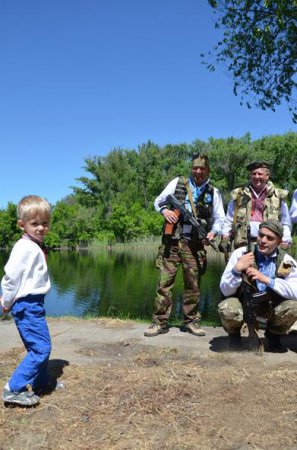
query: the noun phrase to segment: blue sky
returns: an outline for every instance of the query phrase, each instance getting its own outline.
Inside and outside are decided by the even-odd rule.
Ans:
[[[1,175],[0,208],[6,207],[8,201],[17,202],[23,195],[34,194],[43,195],[53,204],[72,192],[69,186],[77,184],[75,179],[88,173],[83,170],[84,158],[106,154],[115,147],[134,149],[150,139],[161,146],[167,144],[190,143],[196,139],[206,140],[210,137],[240,137],[249,131],[253,140],[265,135],[278,134],[296,130],[287,109],[281,106],[276,113],[241,107],[238,99],[232,95],[232,79],[222,67],[212,74],[201,64],[200,53],[208,51],[219,39],[218,31],[214,29],[215,17],[206,0],[20,0],[0,0],[0,129]]]

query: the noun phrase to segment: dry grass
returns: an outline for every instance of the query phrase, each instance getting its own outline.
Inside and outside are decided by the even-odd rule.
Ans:
[[[194,449],[277,449],[297,449],[297,396],[295,387],[297,383],[297,369],[291,362],[280,366],[267,366],[264,359],[258,357],[242,356],[226,353],[200,358],[186,357],[176,350],[152,349],[148,351],[140,351],[130,360],[121,360],[112,364],[85,366],[64,366],[62,379],[68,387],[63,391],[43,396],[40,406],[30,409],[0,406],[0,449],[48,449],[146,449],[169,449],[173,450]],[[3,384],[19,360],[19,349],[2,355],[0,366],[1,380]],[[52,364],[50,369],[53,374],[59,375],[61,368]]]

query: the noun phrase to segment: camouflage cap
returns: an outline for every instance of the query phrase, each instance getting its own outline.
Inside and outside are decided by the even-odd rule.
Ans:
[[[249,163],[246,167],[246,168],[248,171],[252,171],[259,168],[265,168],[270,169],[270,168],[267,162],[261,161],[256,161]]]
[[[264,221],[260,224],[259,229],[264,228],[266,228],[270,230],[276,234],[281,238],[283,237],[283,227],[281,223],[277,220],[273,219],[269,219],[269,220]]]

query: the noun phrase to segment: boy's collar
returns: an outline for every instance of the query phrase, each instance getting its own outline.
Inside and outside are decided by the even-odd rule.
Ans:
[[[42,248],[44,244],[33,237],[29,234],[28,233],[24,233],[22,237],[23,238],[30,240],[34,242]]]

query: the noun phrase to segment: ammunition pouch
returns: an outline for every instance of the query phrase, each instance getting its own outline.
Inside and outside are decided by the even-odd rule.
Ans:
[[[282,261],[276,273],[276,276],[280,278],[284,279],[289,275],[293,268],[293,263],[290,261]]]

